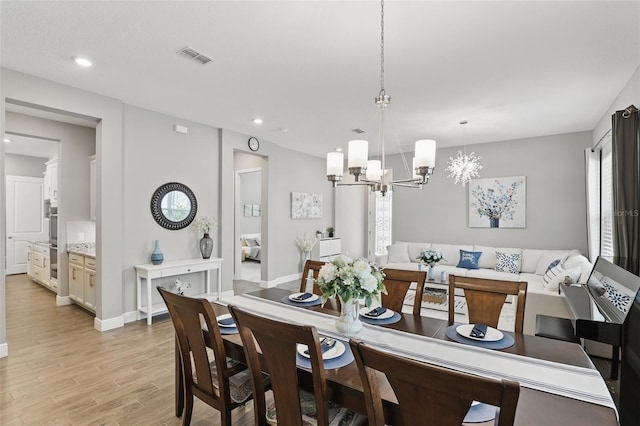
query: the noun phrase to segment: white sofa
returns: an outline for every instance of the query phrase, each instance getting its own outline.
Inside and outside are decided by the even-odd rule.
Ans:
[[[419,265],[418,257],[422,250],[433,249],[441,252],[444,259],[435,268],[438,278],[442,271],[460,276],[517,281],[524,281],[528,283],[525,309],[524,334],[534,334],[536,314],[541,314],[564,318],[573,318],[571,311],[563,296],[557,291],[557,281],[546,284],[543,278],[550,264],[556,260],[560,260],[560,270],[571,270],[574,282],[585,283],[593,267],[586,257],[582,256],[578,250],[548,250],[492,247],[476,245],[460,245],[432,243],[396,242],[388,247],[388,255],[376,257],[376,262],[386,268],[417,270]],[[521,253],[520,273],[500,272],[496,271],[496,250],[508,254]],[[478,260],[478,269],[457,268],[460,258],[460,250],[482,253]]]

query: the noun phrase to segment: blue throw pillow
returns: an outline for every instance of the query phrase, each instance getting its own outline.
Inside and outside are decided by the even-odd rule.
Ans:
[[[460,259],[457,267],[461,268],[470,269],[479,269],[478,262],[482,252],[475,252],[460,250]]]

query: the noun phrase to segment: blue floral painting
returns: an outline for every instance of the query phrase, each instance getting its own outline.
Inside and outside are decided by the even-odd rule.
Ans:
[[[526,183],[525,176],[508,177],[477,179],[469,181],[469,227],[512,228],[526,228]]]

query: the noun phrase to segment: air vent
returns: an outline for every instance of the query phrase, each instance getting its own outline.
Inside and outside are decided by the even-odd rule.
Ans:
[[[353,132],[357,134],[361,134],[366,133],[365,130],[358,128],[354,128],[356,129],[352,129],[352,133]]]
[[[187,46],[176,52],[176,53],[187,58],[192,60],[202,65],[205,65],[213,61],[209,56],[205,55],[189,46]]]

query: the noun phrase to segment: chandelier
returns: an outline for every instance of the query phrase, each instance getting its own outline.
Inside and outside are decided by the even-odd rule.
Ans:
[[[455,179],[455,184],[461,183],[463,187],[467,185],[465,184],[472,179],[479,177],[479,170],[484,167],[480,164],[481,157],[477,155],[473,152],[467,156],[466,151],[465,136],[464,127],[468,122],[465,120],[460,122],[463,127],[463,150],[465,151],[458,150],[456,158],[450,157],[449,158],[448,164],[445,170],[450,174],[446,177]]]
[[[368,160],[368,140],[351,140],[348,145],[348,170],[354,177],[354,183],[342,183],[344,164],[344,154],[340,152],[331,152],[327,154],[327,179],[332,182],[334,187],[345,185],[369,185],[372,191],[380,191],[383,195],[395,186],[411,187],[421,189],[423,184],[428,183],[429,176],[433,173],[435,167],[436,145],[435,140],[420,140],[415,142],[415,152],[412,164],[413,172],[410,172],[404,154],[399,146],[403,164],[408,177],[402,180],[392,180],[391,170],[386,169],[384,130],[384,118],[390,103],[390,96],[386,94],[384,86],[384,0],[381,1],[380,88],[379,94],[375,98],[375,103],[380,112],[379,134],[380,160]]]

